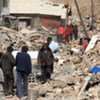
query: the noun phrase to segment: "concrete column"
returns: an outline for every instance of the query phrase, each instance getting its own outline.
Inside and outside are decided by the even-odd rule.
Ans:
[[[3,0],[0,0],[0,17],[1,15],[3,4]]]

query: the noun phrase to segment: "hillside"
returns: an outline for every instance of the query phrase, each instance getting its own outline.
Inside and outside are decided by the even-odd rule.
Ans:
[[[82,15],[90,15],[91,13],[91,2],[90,1],[92,0],[77,0],[80,10],[82,13]],[[77,12],[76,7],[74,3],[74,0],[49,0],[52,1],[56,3],[62,3],[67,4],[67,2],[71,5],[73,13],[73,15],[77,15]],[[100,15],[100,0],[96,0],[92,1],[94,2],[94,11],[95,15],[98,15],[96,16]]]

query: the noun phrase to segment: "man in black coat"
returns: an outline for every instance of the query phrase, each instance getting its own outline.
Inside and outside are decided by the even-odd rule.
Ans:
[[[1,60],[1,64],[4,76],[4,90],[5,96],[13,95],[14,91],[13,90],[14,84],[14,80],[13,69],[15,64],[15,60],[12,54],[13,49],[10,45],[8,48],[7,46],[7,51],[2,55]]]
[[[51,69],[52,71],[51,66],[52,66],[54,62],[54,58],[53,54],[51,50],[48,46],[47,44],[43,44],[43,45],[39,52],[38,57],[38,64],[40,65],[41,69],[41,79],[42,83],[44,83],[48,80],[46,79],[50,79],[51,75]]]

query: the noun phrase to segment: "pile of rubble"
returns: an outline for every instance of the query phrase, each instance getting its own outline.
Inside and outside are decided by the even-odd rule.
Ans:
[[[39,49],[44,41],[46,37],[45,38],[45,34],[43,34],[43,35],[38,32],[34,32],[34,34],[30,33],[32,34],[23,34],[14,30],[6,28],[7,27],[0,27],[0,41],[3,45],[3,47],[4,51],[7,47],[7,46],[12,45],[13,45],[13,46],[15,50],[19,50],[21,46],[26,44],[27,45],[30,47],[30,50],[39,50]]]
[[[34,83],[30,83],[30,96],[31,94],[33,99],[33,97],[37,100],[74,100],[99,100],[100,98],[100,74],[92,74],[91,71],[92,67],[95,66],[100,66],[100,52],[98,52],[98,48],[94,48],[88,52],[83,54],[71,54],[67,46],[63,44],[61,44],[59,51],[56,55],[56,57],[58,60],[58,62],[55,62],[54,67],[54,72],[52,75],[52,80],[49,81],[45,84],[41,84],[37,79]],[[77,43],[79,42],[75,42],[73,43]],[[30,97],[31,99],[31,96]]]
[[[21,43],[24,43],[24,37],[16,31],[9,29],[5,27],[0,27],[0,41],[3,45],[4,50],[7,46],[12,45],[16,48],[14,49],[18,48]]]
[[[71,62],[67,62],[63,64],[63,68],[62,66],[58,66],[58,64],[55,64],[55,70],[53,75],[52,76],[52,80],[47,82],[46,84],[41,84],[41,83],[37,81],[33,83],[30,83],[30,95],[32,95],[32,98],[37,98],[34,100],[73,100],[74,97],[74,100],[99,100],[100,98],[100,87],[99,89],[100,83],[100,75],[95,75],[91,77],[88,75],[90,72],[90,68],[89,70],[88,66],[86,67],[83,62],[80,62],[80,66],[75,65]],[[90,78],[89,79],[91,78],[91,81],[86,79]]]
[[[100,46],[98,45],[94,46],[96,47],[83,54],[82,55],[81,51],[76,53],[74,51],[73,54],[70,50],[74,47],[81,50],[81,46],[78,45],[79,43],[78,39],[77,41],[74,41],[70,44],[60,44],[60,48],[58,52],[56,54],[54,58],[58,60],[54,63],[54,72],[52,75],[52,80],[48,80],[48,82],[44,84],[41,84],[36,78],[35,82],[30,82],[29,87],[29,96],[30,100],[73,100],[74,97],[74,100],[99,100],[100,98],[100,74],[92,74],[90,69],[94,66],[100,66],[100,54],[99,49],[100,51]],[[6,48],[8,45],[13,44],[14,47],[17,51],[23,44],[27,44],[30,48],[32,50],[39,50],[39,49],[44,41],[46,40],[47,36],[44,32],[36,31],[32,32],[34,33],[26,34],[22,34],[16,31],[3,27],[1,27],[0,30],[0,40],[4,46]],[[89,74],[91,73],[91,75]],[[33,98],[35,99],[32,99]]]

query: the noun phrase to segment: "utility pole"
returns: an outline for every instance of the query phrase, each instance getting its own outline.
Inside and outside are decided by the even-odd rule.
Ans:
[[[94,4],[93,0],[91,0],[91,26],[93,30],[94,20],[94,6],[93,2]]]
[[[79,7],[77,1],[78,0],[74,0],[77,10],[81,23],[83,27],[84,32],[86,35],[87,37],[87,32],[85,28],[85,25],[82,18],[81,13],[79,9]]]

